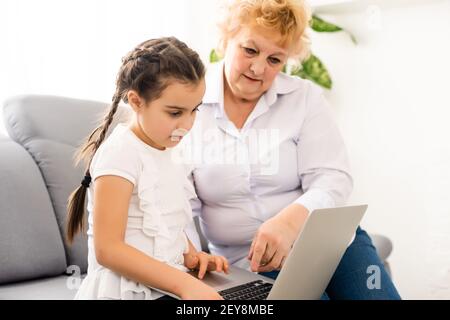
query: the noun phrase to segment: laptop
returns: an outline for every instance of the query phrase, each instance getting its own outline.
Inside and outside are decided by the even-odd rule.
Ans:
[[[244,269],[231,266],[228,274],[213,272],[206,273],[202,281],[216,289],[225,300],[313,300],[320,299],[324,292],[349,244],[353,241],[355,232],[367,209],[367,205],[359,205],[315,210],[310,214],[291,250],[276,280],[249,271]],[[197,277],[198,271],[191,271],[192,276]],[[165,293],[178,299],[174,294]]]

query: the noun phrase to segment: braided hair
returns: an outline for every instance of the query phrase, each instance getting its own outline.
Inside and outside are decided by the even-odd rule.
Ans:
[[[84,176],[79,187],[73,191],[68,200],[68,215],[66,227],[67,241],[71,243],[78,232],[84,229],[84,218],[86,193],[91,182],[90,167],[93,157],[105,138],[121,101],[128,103],[127,93],[132,89],[147,102],[158,99],[169,84],[170,79],[186,83],[198,84],[205,76],[205,68],[198,54],[181,41],[172,36],[167,38],[152,39],[142,43],[124,57],[116,79],[116,90],[112,98],[112,102],[100,125],[94,129],[78,152],[77,163],[84,160],[87,164]]]

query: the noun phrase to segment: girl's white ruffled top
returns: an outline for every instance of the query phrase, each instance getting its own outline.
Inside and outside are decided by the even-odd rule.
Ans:
[[[183,264],[183,253],[187,252],[188,246],[187,238],[184,231],[186,227],[192,220],[192,214],[189,198],[194,191],[187,179],[185,167],[182,163],[177,163],[176,148],[168,149],[162,151],[149,146],[142,141],[124,124],[119,124],[97,151],[91,164],[90,171],[92,178],[92,183],[88,191],[88,219],[89,227],[87,232],[88,238],[88,273],[77,293],[75,299],[155,299],[161,296],[161,293],[149,287],[126,278],[100,265],[96,260],[93,235],[93,199],[95,187],[95,178],[106,175],[113,175],[122,177],[130,181],[134,186],[128,211],[128,218],[125,237],[125,242],[148,255],[183,271],[187,271]]]

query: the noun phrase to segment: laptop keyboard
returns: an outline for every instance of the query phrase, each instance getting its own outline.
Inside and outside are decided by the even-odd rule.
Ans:
[[[219,294],[226,300],[262,300],[266,299],[272,287],[271,283],[264,282],[263,280],[257,280],[245,284],[230,288],[225,290],[219,291]]]

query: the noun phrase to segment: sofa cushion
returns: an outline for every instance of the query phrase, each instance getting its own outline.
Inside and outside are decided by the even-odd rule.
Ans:
[[[9,139],[2,137],[0,141],[0,196],[0,241],[1,245],[0,256],[0,283],[5,283],[45,276],[60,275],[66,271],[66,259],[63,244],[47,189],[38,168],[31,157],[23,147]]]
[[[57,219],[61,234],[65,237],[65,227],[67,212],[67,200],[70,194],[81,182],[85,168],[84,164],[74,165],[74,154],[87,136],[96,126],[108,107],[106,103],[51,96],[27,95],[14,97],[6,101],[3,110],[6,128],[11,138],[23,146],[32,156],[39,167],[46,183]],[[87,269],[87,239],[85,234],[78,236],[70,247],[65,243],[68,261],[68,265],[78,265],[84,273]],[[122,122],[127,112],[125,108],[120,108],[112,128],[120,120]]]
[[[388,237],[378,234],[370,234],[371,239],[374,246],[381,260],[384,261],[388,258],[392,251],[393,247],[392,243]]]
[[[77,291],[77,287],[73,286],[73,282],[68,275],[62,275],[57,277],[45,278],[37,280],[22,282],[0,286],[0,300],[69,300],[73,299]]]

